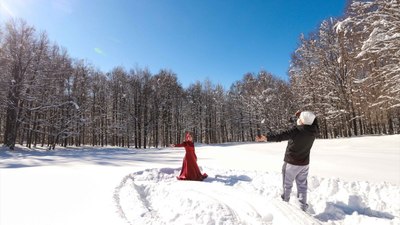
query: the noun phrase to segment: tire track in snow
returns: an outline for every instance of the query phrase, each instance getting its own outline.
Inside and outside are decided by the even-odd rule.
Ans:
[[[255,198],[250,199],[242,197],[245,193],[237,194],[239,190],[221,183],[213,183],[189,181],[179,181],[175,180],[175,176],[165,177],[162,171],[157,171],[145,170],[126,176],[115,190],[114,198],[119,214],[131,224],[141,222],[145,224],[160,223],[168,223],[177,221],[182,216],[179,210],[172,211],[172,218],[165,218],[165,213],[161,212],[160,202],[171,200],[175,202],[169,202],[172,206],[177,205],[186,205],[193,208],[200,208],[206,205],[215,208],[216,213],[208,218],[203,219],[203,222],[214,224],[256,224],[271,224],[266,222],[262,222],[263,218],[262,213],[257,209],[261,207],[253,204]],[[177,169],[170,174],[179,173],[179,169]],[[267,213],[267,218],[272,216]],[[146,175],[146,171],[151,173]],[[162,196],[156,196],[161,194]]]
[[[156,215],[151,208],[150,204],[147,200],[143,190],[139,186],[134,183],[134,176],[128,174],[123,180],[120,184],[115,190],[114,195],[114,200],[116,204],[117,210],[120,216],[124,219],[130,224],[135,224],[132,222],[136,222],[135,216],[138,218],[144,217],[148,214],[152,214],[152,217],[156,216]],[[133,215],[127,213],[133,211],[137,211],[137,214]]]
[[[197,191],[197,189],[203,189],[207,186],[213,186],[208,183],[204,183],[191,181],[163,180],[153,179],[155,180],[139,181],[134,176],[138,174],[133,174],[124,178],[120,185],[115,189],[114,200],[116,203],[119,215],[131,224],[170,224],[176,222],[182,215],[178,212],[172,212],[176,215],[170,218],[166,218],[164,213],[157,210],[164,207],[154,206],[158,203],[172,199],[176,202],[168,202],[173,206],[180,205],[181,202],[193,202],[189,205],[195,207],[204,203],[210,204],[217,209],[219,214],[222,215],[221,221],[225,224],[243,224],[238,216],[238,212],[232,209],[229,204],[226,204],[214,195],[210,195],[204,192]],[[156,197],[157,193],[163,193],[167,195],[164,198]],[[124,199],[129,199],[129,201],[124,201]]]
[[[138,183],[143,183],[143,181],[135,181],[138,175],[141,175],[148,170],[144,171],[141,171],[125,176],[119,185],[115,189],[113,197],[114,201],[116,205],[118,214],[130,224],[148,224],[152,221],[156,221],[160,220],[157,211],[153,208],[149,199],[149,195],[146,190],[147,185],[145,181],[143,185]]]
[[[225,183],[216,181],[208,182],[186,181],[180,181],[176,180],[176,175],[178,175],[180,170],[164,168],[141,171],[126,176],[115,190],[114,194],[114,198],[119,214],[130,224],[203,224],[246,225],[270,225],[285,224],[290,225],[311,224],[320,225],[320,223],[312,217],[295,207],[283,202],[275,200],[271,200],[258,194],[244,190],[239,186],[226,185]]]
[[[276,224],[297,225],[322,225],[322,223],[312,217],[305,212],[291,204],[280,200],[272,200],[271,202],[271,206],[270,210],[272,211],[275,216]]]
[[[222,203],[228,207],[236,219],[236,224],[254,224],[267,225],[272,224],[273,215],[264,210],[262,210],[266,204],[264,200],[259,200],[262,196],[256,196],[248,194],[242,193],[238,195],[238,190],[228,186],[222,186],[224,187],[212,188],[207,189],[207,192],[202,189],[197,190],[196,192],[213,199],[218,202]]]

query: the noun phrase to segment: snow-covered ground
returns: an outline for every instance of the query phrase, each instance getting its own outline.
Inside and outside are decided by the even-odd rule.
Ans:
[[[179,172],[185,150],[179,148],[152,149],[140,150],[117,148],[95,148],[91,147],[60,149],[53,151],[28,151],[19,145],[20,150],[12,152],[0,150],[0,225],[25,225],[94,224],[98,225],[141,224],[284,224],[290,225],[309,224],[349,225],[368,224],[378,225],[389,224],[400,224],[400,134],[390,136],[374,136],[329,140],[317,140],[312,150],[309,183],[309,199],[310,209],[307,215],[299,209],[295,197],[296,191],[295,186],[289,204],[280,201],[280,196],[282,183],[280,171],[284,152],[287,142],[275,143],[233,143],[217,145],[196,145],[199,167],[210,176],[204,182],[179,181],[174,178]]]

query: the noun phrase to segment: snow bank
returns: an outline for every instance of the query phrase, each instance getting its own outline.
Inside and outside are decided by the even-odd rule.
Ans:
[[[305,213],[300,210],[294,191],[290,202],[286,203],[279,200],[281,191],[281,175],[277,173],[251,171],[223,170],[208,168],[201,169],[210,175],[204,182],[176,180],[176,176],[179,175],[180,169],[162,168],[160,169],[149,169],[133,173],[125,177],[115,191],[114,199],[120,215],[130,224],[281,224],[293,225],[308,224],[376,224],[400,224],[400,204],[400,186],[384,183],[373,184],[366,182],[347,182],[336,179],[330,179],[315,177],[310,177],[309,184],[309,213]]]

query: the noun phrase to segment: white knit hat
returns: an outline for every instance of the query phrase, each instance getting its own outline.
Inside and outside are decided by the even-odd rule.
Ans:
[[[315,114],[309,111],[304,111],[300,114],[299,118],[304,125],[310,125],[314,122],[315,116],[316,118]]]

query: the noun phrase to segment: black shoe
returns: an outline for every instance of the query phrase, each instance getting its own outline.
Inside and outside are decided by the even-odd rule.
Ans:
[[[287,200],[284,199],[284,194],[281,194],[281,199],[286,202],[289,202],[289,199]]]
[[[309,207],[309,205],[307,204],[301,204],[301,208],[305,213]]]

